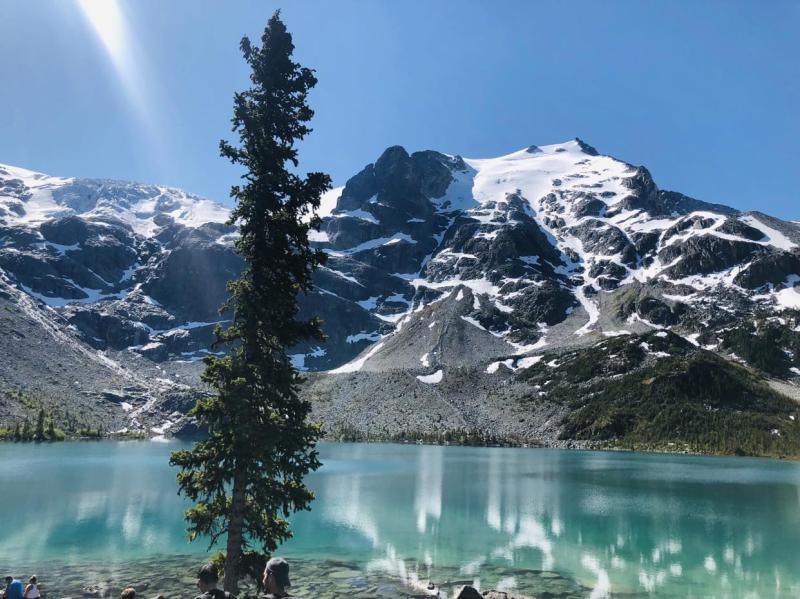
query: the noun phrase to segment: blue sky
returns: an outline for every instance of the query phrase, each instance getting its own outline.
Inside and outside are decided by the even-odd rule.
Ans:
[[[0,161],[58,175],[120,178],[169,184],[225,202],[238,174],[217,155],[217,141],[228,134],[233,92],[247,85],[247,71],[237,49],[242,34],[257,38],[271,12],[278,7],[295,39],[297,60],[317,70],[319,83],[312,97],[315,131],[302,147],[302,169],[328,171],[340,185],[393,143],[411,150],[432,149],[474,157],[498,156],[532,144],[556,143],[579,136],[605,153],[651,169],[660,187],[744,209],[759,209],[785,218],[800,219],[800,196],[796,187],[800,120],[800,2],[790,1],[537,1],[313,1],[119,0],[121,23],[113,21],[103,0],[90,0],[106,40],[91,25],[77,0],[0,0]]]

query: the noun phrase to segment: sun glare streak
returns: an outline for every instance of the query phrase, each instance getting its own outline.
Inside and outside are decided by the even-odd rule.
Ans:
[[[80,7],[106,48],[115,64],[120,64],[124,61],[123,48],[125,41],[124,23],[121,11],[116,0],[78,0]]]
[[[126,98],[134,111],[152,146],[154,157],[159,164],[164,164],[164,145],[160,135],[152,99],[148,95],[148,83],[142,72],[143,59],[131,35],[119,0],[77,0],[78,5],[88,22],[92,27],[105,50],[123,87]]]

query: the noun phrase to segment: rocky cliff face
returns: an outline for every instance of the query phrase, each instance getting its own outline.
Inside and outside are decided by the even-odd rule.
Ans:
[[[611,336],[669,329],[696,345],[745,360],[731,349],[730,330],[757,319],[753,334],[791,319],[800,306],[800,226],[758,213],[746,213],[659,189],[647,170],[601,154],[580,139],[561,144],[528,148],[499,158],[474,160],[428,151],[409,154],[401,147],[389,147],[378,159],[322,200],[323,227],[311,239],[328,254],[328,264],[316,273],[316,290],[301,299],[303,314],[318,314],[325,320],[326,343],[292,348],[294,365],[303,370],[329,372],[313,376],[309,394],[332,385],[346,394],[351,379],[360,393],[381,395],[388,377],[404,377],[427,395],[468,371],[477,374],[486,390],[502,383],[498,373],[525,370],[541,352],[589,346]],[[175,189],[110,181],[55,178],[11,167],[0,167],[0,269],[8,288],[25,294],[42,318],[57,323],[78,347],[131,369],[132,376],[150,368],[170,373],[163,379],[195,387],[202,357],[208,354],[226,284],[243,266],[231,246],[237,231],[226,224],[226,208]],[[785,357],[780,373],[785,379],[800,373],[800,359],[791,334],[774,340]],[[14,360],[9,360],[0,375],[8,383]]]
[[[317,239],[330,256],[328,270],[347,282],[332,290],[329,281],[319,281],[319,287],[360,305],[391,326],[360,332],[380,341],[355,361],[339,367],[337,371],[408,369],[415,363],[422,367],[473,365],[549,349],[590,344],[606,336],[672,326],[691,339],[701,336],[713,346],[714,325],[761,312],[775,316],[800,306],[800,294],[797,290],[800,226],[758,213],[744,214],[725,206],[705,203],[674,192],[659,191],[649,172],[601,154],[580,140],[563,144],[530,148],[496,159],[466,160],[432,152],[407,153],[400,148],[391,148],[334,194],[338,199]],[[396,285],[380,292],[358,269],[371,265]]]

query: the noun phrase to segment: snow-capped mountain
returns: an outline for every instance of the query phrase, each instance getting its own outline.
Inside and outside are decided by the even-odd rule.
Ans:
[[[322,200],[322,231],[312,233],[312,241],[328,254],[328,263],[316,273],[314,291],[300,300],[302,313],[322,316],[327,342],[292,349],[294,362],[300,369],[330,373],[315,376],[311,391],[368,373],[402,373],[421,388],[443,388],[454,372],[477,371],[493,385],[505,375],[537,364],[542,352],[588,346],[612,336],[668,329],[698,346],[723,350],[725,333],[758,315],[784,322],[800,308],[800,225],[756,213],[746,213],[658,188],[647,170],[607,156],[578,139],[560,144],[528,148],[494,159],[468,159],[430,151],[412,153],[396,145]],[[79,344],[132,372],[155,367],[174,385],[196,384],[200,358],[208,353],[226,282],[240,272],[241,262],[232,250],[235,229],[225,224],[229,211],[219,204],[170,188],[112,181],[58,178],[0,165],[0,269],[5,285],[37,301],[38,316],[55,322]],[[795,370],[800,364],[795,348],[781,346]],[[17,384],[9,372],[0,372],[3,381]],[[374,389],[386,383],[379,376]]]
[[[800,294],[794,287],[800,272],[800,226],[758,213],[743,214],[730,207],[705,203],[674,192],[660,191],[647,170],[603,155],[580,140],[527,149],[494,159],[471,160],[430,152],[408,154],[400,147],[391,148],[334,194],[339,197],[318,239],[330,256],[327,272],[340,278],[335,289],[322,279],[319,286],[342,300],[356,301],[382,321],[395,325],[390,334],[356,361],[339,367],[338,371],[446,365],[463,362],[466,349],[460,342],[448,350],[447,337],[479,334],[473,364],[495,356],[525,356],[538,350],[590,343],[600,337],[681,324],[687,336],[708,332],[706,312],[724,310],[746,313],[762,307],[776,311],[800,307]],[[378,270],[391,290],[381,293],[360,271],[367,266]],[[376,338],[386,332],[385,328],[361,331]],[[421,348],[416,356],[406,355],[411,344]],[[447,306],[454,301],[461,304],[455,312]],[[698,326],[688,324],[693,315]]]
[[[124,223],[134,232],[148,237],[164,226],[167,220],[188,227],[197,227],[206,223],[225,223],[230,212],[219,204],[174,188],[111,180],[52,177],[44,174],[6,165],[0,165],[0,180],[2,184],[0,199],[0,220],[6,225],[34,225],[69,216],[79,216],[92,220]]]

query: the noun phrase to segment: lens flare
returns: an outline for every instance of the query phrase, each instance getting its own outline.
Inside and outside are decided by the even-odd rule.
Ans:
[[[125,44],[125,33],[123,16],[116,0],[79,0],[79,6],[95,30],[98,36],[103,43],[115,64],[122,64],[124,60],[123,48]]]
[[[132,36],[123,11],[118,0],[77,0],[77,4],[103,46],[122,85],[127,100],[136,114],[137,119],[147,135],[156,160],[163,165],[163,146],[158,133],[160,129],[156,124],[156,114],[152,107],[154,103],[148,96],[148,82],[143,75],[144,57],[140,52]]]

